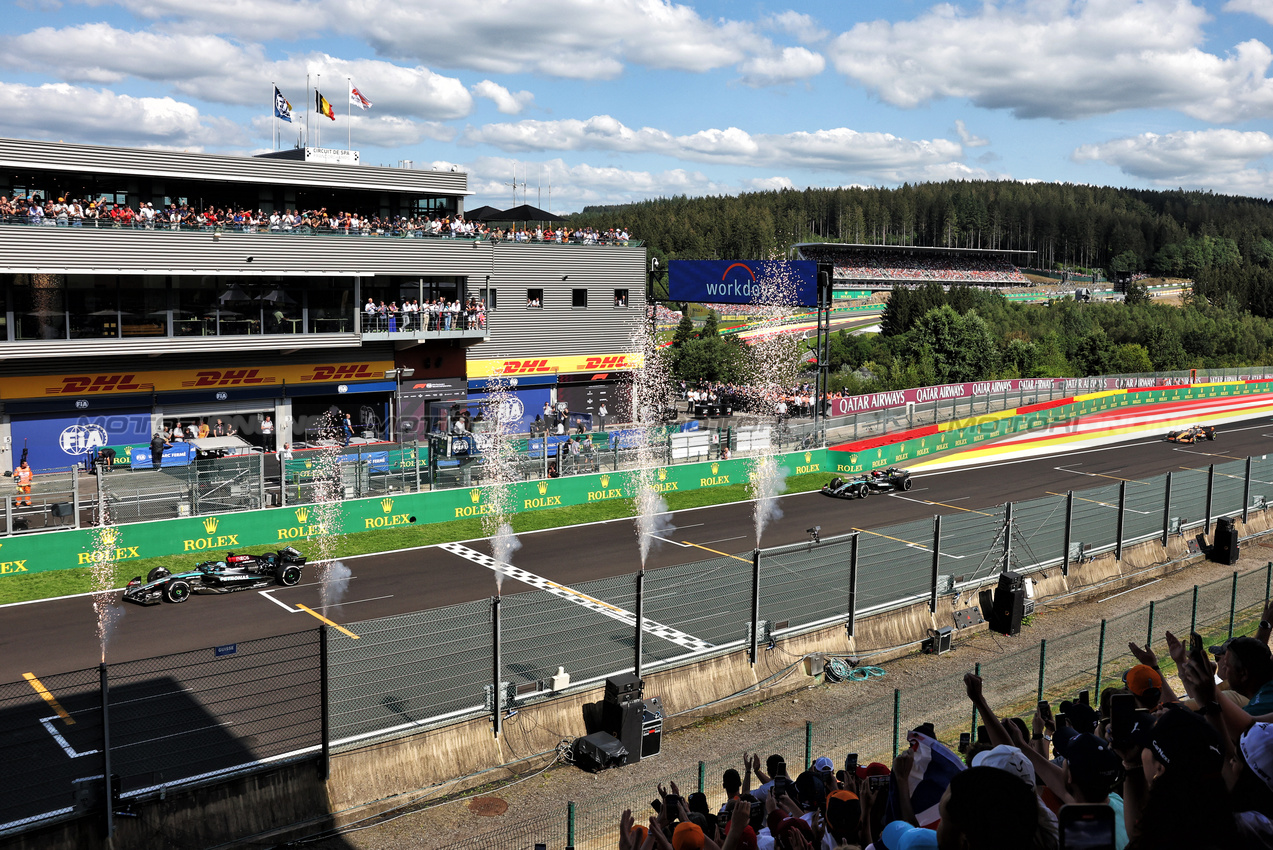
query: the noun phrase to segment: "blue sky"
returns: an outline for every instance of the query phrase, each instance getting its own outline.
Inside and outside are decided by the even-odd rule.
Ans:
[[[270,83],[275,81],[297,110],[282,138],[289,147],[305,123],[306,75],[319,76],[337,120],[310,116],[311,141],[344,148],[347,132],[366,163],[467,170],[476,205],[511,206],[514,168],[529,200],[558,212],[675,194],[702,195],[786,187],[898,184],[961,178],[1057,181],[1152,188],[1187,187],[1273,199],[1273,0],[1109,0],[931,4],[907,1],[846,0],[836,3],[703,2],[678,4],[659,0],[411,0],[128,0],[23,0],[6,4],[0,43],[0,136],[247,154],[271,148]],[[374,105],[346,118],[347,76]]]

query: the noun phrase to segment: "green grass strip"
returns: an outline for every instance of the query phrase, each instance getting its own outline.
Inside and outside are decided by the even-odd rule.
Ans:
[[[336,558],[390,551],[484,537],[480,518],[468,519],[368,531],[345,535],[337,541],[334,552]],[[0,582],[0,605],[89,592],[92,588],[90,570],[85,567],[9,577]],[[512,525],[517,533],[630,517],[634,515],[632,500],[623,499],[570,507],[520,513],[513,516]],[[666,494],[668,509],[673,511],[748,500],[747,485],[740,484]],[[174,572],[190,569],[200,556],[181,554],[123,562],[115,566],[114,587],[122,587],[135,575],[145,576],[153,567],[162,566]],[[825,473],[788,477],[784,493],[806,492],[819,489],[828,479]],[[257,554],[278,548],[274,546],[255,546],[236,550],[245,553]],[[297,541],[296,548],[306,551],[305,542]],[[216,558],[216,554],[208,553],[207,559]]]

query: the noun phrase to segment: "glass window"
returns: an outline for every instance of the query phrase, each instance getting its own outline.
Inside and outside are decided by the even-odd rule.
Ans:
[[[122,277],[119,281],[119,300],[121,311],[121,334],[126,337],[168,336],[168,316],[167,283],[165,277],[156,275],[134,277]]]
[[[67,337],[65,306],[65,276],[58,274],[20,274],[15,276],[13,292],[15,320],[17,324],[15,338],[19,340],[63,339]]]
[[[354,311],[361,308],[354,301],[354,280],[325,277],[303,281],[295,281],[294,285],[304,287],[308,306],[309,333],[352,333],[354,329]],[[370,278],[363,282],[364,296],[368,294],[366,290],[367,282],[375,278]]]
[[[587,308],[587,289],[572,289],[572,308]]]
[[[527,307],[533,309],[541,309],[543,306],[543,292],[542,288],[536,288],[532,289],[527,289]]]
[[[614,306],[617,308],[626,308],[628,305],[628,289],[614,289]]]

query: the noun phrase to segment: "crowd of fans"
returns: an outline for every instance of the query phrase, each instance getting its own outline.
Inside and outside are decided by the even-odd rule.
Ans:
[[[1168,631],[1164,641],[1187,694],[1182,699],[1164,676],[1152,649],[1128,644],[1138,663],[1124,673],[1122,688],[1107,688],[1091,706],[1084,692],[1057,707],[1041,701],[1028,719],[996,716],[983,693],[982,679],[970,673],[964,677],[966,694],[985,724],[974,743],[965,735],[954,750],[937,740],[932,724],[924,724],[907,734],[907,747],[891,763],[859,766],[851,753],[841,771],[826,755],[792,778],[783,755],[745,755],[741,768],[724,771],[725,806],[713,813],[702,793],[682,798],[676,786],[660,790],[648,826],[635,824],[630,810],[622,813],[619,844],[622,850],[689,850],[873,848],[877,850],[1065,850],[1069,848],[1152,850],[1250,850],[1273,847],[1273,659],[1268,645],[1273,607],[1271,602],[1254,637],[1236,637],[1205,650],[1197,633],[1186,647]]]
[[[420,303],[419,299],[405,299],[400,307],[396,301],[387,302],[369,297],[363,308],[365,329],[373,332],[440,331],[482,329],[486,328],[486,307],[483,300],[472,296],[462,303],[459,299],[438,298]]]
[[[816,396],[812,384],[804,383],[790,389],[774,392],[743,384],[715,382],[701,382],[695,385],[680,380],[677,391],[678,396],[686,405],[686,413],[693,414],[697,406],[725,408],[732,410],[772,413],[781,419],[796,417],[809,417],[813,415]],[[757,410],[758,404],[764,410]]]
[[[370,215],[347,211],[285,209],[268,212],[262,209],[208,207],[197,209],[187,204],[155,205],[151,202],[140,202],[137,207],[108,201],[91,201],[73,198],[0,198],[0,221],[41,226],[112,227],[142,229],[325,234],[411,238],[427,237],[481,239],[521,242],[614,245],[629,245],[632,237],[622,228],[607,229],[558,227],[492,227],[486,223],[465,220],[462,215],[410,216]]]
[[[1016,266],[1006,261],[968,255],[949,256],[924,254],[901,254],[895,251],[863,249],[843,249],[809,248],[802,251],[806,259],[833,263],[835,279],[903,281],[934,281],[946,283],[970,283],[1028,285],[1028,281]]]

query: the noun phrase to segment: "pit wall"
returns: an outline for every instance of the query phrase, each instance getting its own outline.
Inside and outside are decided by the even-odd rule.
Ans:
[[[156,835],[179,836],[193,846],[277,842],[350,822],[393,807],[424,788],[437,787],[451,794],[525,774],[546,764],[562,738],[586,735],[586,708],[604,699],[604,685],[520,706],[517,721],[506,723],[500,738],[493,737],[490,717],[484,716],[331,756],[329,780],[318,780],[317,764],[307,761],[217,785],[169,792],[165,799],[140,801],[134,805],[137,818],[117,819],[114,847],[142,846]],[[849,638],[841,621],[808,633],[778,638],[782,652],[761,651],[753,668],[744,649],[644,676],[644,695],[662,698],[667,733],[757,702],[803,691],[821,678],[825,656],[869,655],[872,663],[881,664],[906,655],[934,628],[952,623],[954,596],[944,595],[931,613],[926,601],[856,619],[855,637]],[[1188,566],[1187,540],[1175,535],[1165,546],[1158,540],[1127,546],[1120,562],[1110,552],[1068,568],[1068,576],[1056,569],[1034,574],[1036,600],[1067,595],[1067,603],[1112,593]],[[101,817],[86,817],[0,841],[4,850],[74,850],[107,846],[100,836]],[[1237,521],[1240,538],[1269,533],[1273,512],[1252,511],[1248,522]],[[956,642],[989,628],[984,623],[957,631]],[[783,676],[793,657],[801,659],[800,674]],[[773,684],[757,687],[772,676]]]
[[[944,451],[966,448],[1019,433],[1034,431],[1086,416],[1127,408],[1226,398],[1242,398],[1273,393],[1273,380],[1254,380],[1174,387],[1109,390],[931,425],[848,443],[828,449],[825,469],[830,472],[854,474],[919,460]]]
[[[106,529],[71,530],[5,538],[0,555],[0,581],[6,576],[88,566],[93,562],[95,550],[106,549],[110,561],[125,561],[181,554],[204,559],[224,557],[226,550],[245,547],[295,545],[303,550],[307,540],[325,533],[347,534],[483,516],[492,510],[490,489],[483,486],[343,501],[332,529],[316,524],[312,505],[128,524]],[[631,500],[634,496],[634,472],[622,471],[512,484],[511,509],[518,513],[616,500]],[[658,468],[654,484],[663,493],[707,489],[748,482],[753,460],[745,458]],[[825,472],[825,449],[779,455],[779,463],[789,475]]]

